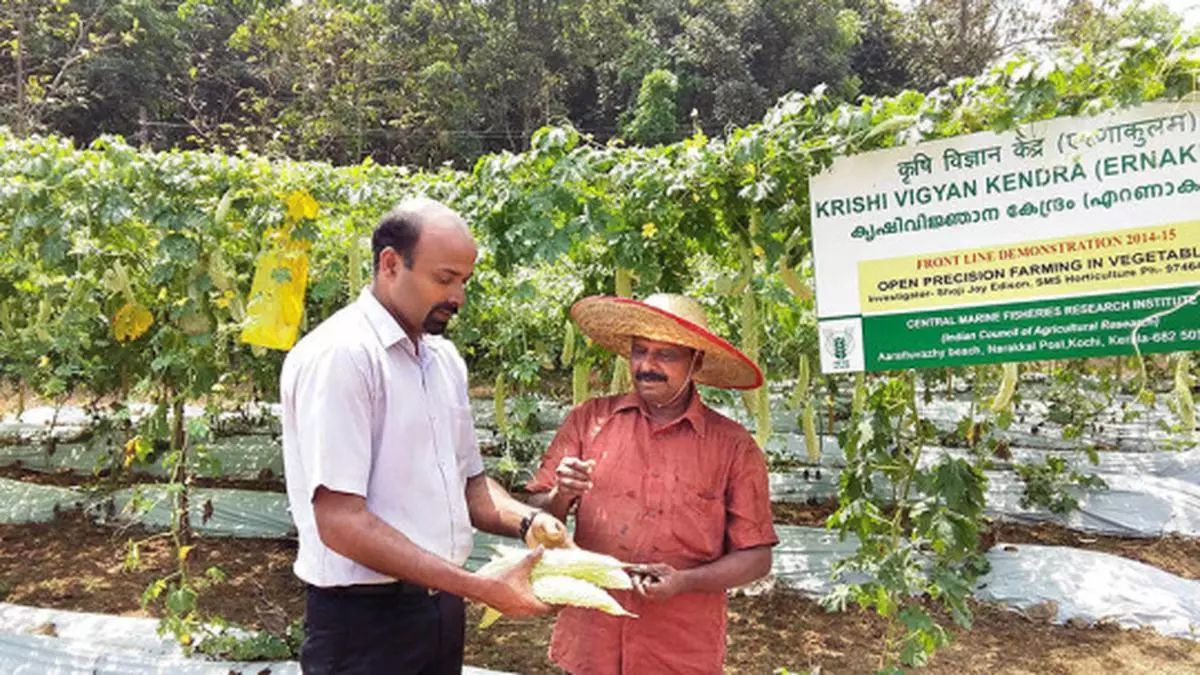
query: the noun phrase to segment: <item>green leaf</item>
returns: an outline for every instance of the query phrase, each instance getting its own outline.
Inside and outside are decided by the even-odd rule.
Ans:
[[[183,234],[173,233],[165,236],[159,243],[159,250],[177,264],[185,264],[189,265],[197,260],[199,256],[199,248],[196,242]]]
[[[166,582],[161,578],[150,583],[142,594],[141,603],[142,610],[160,597],[167,587]]]
[[[185,615],[195,610],[197,595],[194,590],[186,586],[182,586],[170,592],[167,597],[166,602],[166,606],[169,611],[180,616]]]
[[[936,626],[929,614],[919,607],[910,605],[905,607],[899,612],[898,617],[901,623],[911,632],[931,632],[935,630]]]
[[[131,539],[128,542],[128,548],[123,567],[124,571],[136,571],[140,565],[140,551],[138,543]]]

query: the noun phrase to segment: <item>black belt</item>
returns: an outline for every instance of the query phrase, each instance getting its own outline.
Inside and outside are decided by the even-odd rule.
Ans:
[[[345,596],[376,596],[399,595],[423,595],[432,596],[437,594],[438,590],[404,581],[397,581],[388,583],[372,584],[360,584],[325,587],[309,585],[310,589],[327,594]]]

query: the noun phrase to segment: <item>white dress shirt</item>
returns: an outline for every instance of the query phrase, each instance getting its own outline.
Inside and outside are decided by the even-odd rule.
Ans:
[[[400,326],[367,287],[357,301],[334,314],[299,341],[286,358],[281,375],[282,423],[285,473],[290,509],[299,534],[299,549],[293,572],[302,580],[318,587],[387,582],[395,580],[333,552],[319,538],[311,500],[319,486],[365,497],[368,510],[428,551],[461,566],[472,551],[472,531],[465,496],[466,479],[484,472],[467,397],[467,367],[452,343],[440,337],[423,336],[418,350]]]

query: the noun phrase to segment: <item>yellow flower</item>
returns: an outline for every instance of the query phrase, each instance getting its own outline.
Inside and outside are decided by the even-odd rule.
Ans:
[[[131,302],[122,306],[113,317],[112,323],[114,335],[119,342],[128,342],[136,339],[146,332],[154,320],[148,309],[139,303]]]
[[[657,233],[657,228],[654,222],[649,222],[643,225],[642,232],[642,236],[647,239],[654,238]]]
[[[124,449],[122,466],[125,468],[129,468],[137,457],[138,444],[143,441],[140,435],[132,438],[125,444]]]
[[[43,355],[39,361],[39,367],[44,368],[48,367],[50,364],[50,359],[47,355]]]
[[[312,219],[317,217],[319,204],[307,191],[299,190],[291,193],[286,197],[287,213],[288,220],[295,222],[304,219]]]
[[[227,290],[213,301],[216,306],[223,309],[228,308],[235,295],[231,290]]]

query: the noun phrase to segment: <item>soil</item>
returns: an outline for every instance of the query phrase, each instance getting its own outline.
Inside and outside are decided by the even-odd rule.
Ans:
[[[992,524],[991,530],[985,537],[985,548],[996,542],[1069,546],[1082,549],[1106,552],[1150,564],[1185,578],[1200,580],[1200,539],[1172,535],[1151,539],[1131,539],[1081,533],[1054,524],[1024,525],[997,522]],[[10,466],[0,468],[0,477],[44,485],[119,488],[141,483],[165,482],[163,477],[149,474],[133,473],[111,477],[95,476],[72,471],[42,472]],[[837,508],[836,499],[831,498],[808,504],[776,502],[772,506],[774,520],[777,524],[822,527]],[[195,478],[195,486],[203,488],[232,488],[263,491],[285,492],[285,484],[280,477],[264,476],[258,479],[210,478]]]
[[[154,535],[139,528],[110,528],[96,525],[77,512],[61,515],[55,522],[0,526],[0,600],[19,604],[122,615],[154,615],[153,611],[144,611],[138,606],[142,593],[151,582],[176,570],[175,554],[169,538]],[[199,539],[189,558],[194,575],[216,565],[228,574],[228,579],[205,592],[200,599],[200,611],[223,616],[247,626],[281,632],[293,618],[303,614],[303,587],[290,571],[297,550],[294,540],[214,539]],[[123,567],[132,541],[144,542],[139,545],[140,567],[132,572]]]
[[[167,483],[167,477],[141,472],[127,472],[116,475],[97,475],[64,469],[52,472],[24,469],[18,463],[10,466],[0,467],[0,477],[36,484],[64,487],[72,487],[118,489],[138,484],[159,483]],[[201,488],[226,488],[285,493],[286,489],[283,478],[275,476],[269,469],[265,469],[259,478],[247,479],[224,477],[211,478],[203,477],[193,477],[193,486]]]
[[[129,540],[149,536],[137,530],[120,531],[96,526],[77,514],[67,514],[50,524],[0,525],[0,600],[27,605],[125,615],[154,615],[154,608],[140,609],[138,600],[148,583],[173,569],[173,554],[166,540],[159,538],[141,546],[141,569],[133,572],[122,570]],[[1093,628],[1048,625],[1000,608],[976,604],[974,630],[957,633],[952,645],[939,651],[926,672],[936,675],[991,674],[1195,673],[1200,671],[1200,642],[1165,638],[1149,631],[1125,631],[1112,626]],[[756,596],[730,599],[727,673],[770,673],[779,666],[802,672],[819,666],[822,673],[862,673],[874,671],[884,624],[875,616],[854,612],[829,615],[814,602],[787,591],[775,590]],[[283,540],[200,539],[191,556],[195,572],[218,565],[229,578],[200,595],[201,609],[247,626],[278,631],[303,613],[302,585],[290,573],[296,544]],[[545,656],[553,620],[547,618],[519,621],[503,620],[483,633],[473,627],[481,613],[472,607],[467,642],[468,664],[519,673],[557,673]],[[1040,543],[1053,543],[1054,532],[1032,528],[1001,531],[1004,542],[1023,536]],[[1159,547],[1173,552],[1162,559],[1170,561],[1189,549],[1169,544]],[[1104,544],[1120,555],[1119,540]]]
[[[824,527],[826,521],[838,508],[837,498],[830,498],[810,504],[783,502],[776,502],[772,503],[773,520],[775,524],[815,527]]]

